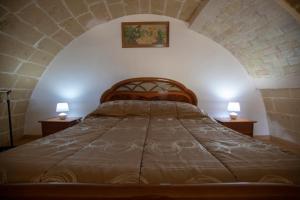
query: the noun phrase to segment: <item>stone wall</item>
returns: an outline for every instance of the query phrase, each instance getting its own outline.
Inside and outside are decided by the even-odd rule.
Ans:
[[[12,98],[13,128],[16,139],[21,136],[23,132],[24,116],[32,92],[42,75],[47,69],[48,65],[57,54],[62,49],[77,37],[94,26],[122,16],[141,13],[152,13],[169,16],[186,21],[190,20],[195,11],[204,6],[207,0],[100,0],[0,0],[0,88],[8,88],[13,89]],[[0,143],[7,143],[7,132],[8,132],[6,107],[5,103],[0,102]]]
[[[288,11],[280,5],[285,3],[271,0],[210,0],[203,11],[199,14],[194,22],[191,26],[192,29],[214,40],[230,51],[245,67],[248,72],[253,78],[258,88],[262,89],[261,83],[267,82],[271,88],[283,88],[287,86],[293,88],[300,88],[300,25],[294,16],[290,15]],[[299,89],[273,89],[275,90],[261,90],[265,101],[265,105],[268,113],[269,127],[272,135],[295,142],[300,143],[299,118],[300,107],[299,94]],[[285,85],[281,84],[281,80],[285,80]],[[292,4],[296,10],[296,5]]]
[[[162,0],[0,0],[0,88],[13,88],[12,105],[14,131],[16,136],[22,135],[24,116],[32,92],[48,65],[58,52],[71,42],[75,38],[96,25],[106,22],[119,17],[132,14],[149,13],[171,16],[188,22],[193,20],[192,29],[214,40],[229,50],[245,67],[249,74],[255,79],[268,79],[272,83],[277,83],[279,79],[295,79],[296,83],[290,87],[300,87],[300,27],[298,22],[284,9],[274,0],[209,0]],[[6,121],[7,115],[4,110],[5,103],[0,104],[0,140],[7,131]],[[292,0],[285,0],[291,5],[299,12],[299,2]]]
[[[300,89],[263,89],[261,91],[266,109],[268,118],[269,127],[272,135],[278,137],[288,140],[292,142],[300,144]]]
[[[212,39],[230,51],[243,64],[250,75],[255,78],[269,78],[275,80],[286,76],[300,76],[300,25],[294,17],[273,0],[210,0],[206,7],[198,16],[198,20],[193,23],[191,27],[194,30]]]

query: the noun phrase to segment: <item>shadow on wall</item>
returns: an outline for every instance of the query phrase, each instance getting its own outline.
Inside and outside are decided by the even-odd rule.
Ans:
[[[213,116],[223,116],[227,115],[226,109],[228,101],[239,101],[241,105],[241,115],[258,121],[255,132],[262,134],[268,134],[267,122],[264,110],[264,106],[261,98],[243,67],[229,52],[214,42],[189,29],[184,22],[172,18],[153,15],[134,15],[120,18],[96,27],[85,33],[60,52],[41,79],[33,93],[27,113],[26,124],[26,134],[40,134],[40,127],[36,121],[56,115],[55,108],[57,102],[69,101],[70,109],[69,115],[76,116],[84,116],[97,107],[101,93],[115,83],[121,80],[134,77],[149,76],[169,78],[181,82],[197,94],[199,102],[199,106]],[[121,25],[122,21],[170,21],[170,48],[135,48],[125,49],[121,48]]]

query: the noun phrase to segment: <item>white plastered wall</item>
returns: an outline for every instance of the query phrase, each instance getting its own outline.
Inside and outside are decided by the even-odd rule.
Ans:
[[[255,134],[269,134],[264,105],[259,92],[243,67],[227,50],[211,40],[189,29],[187,25],[183,22],[169,17],[153,15],[133,15],[120,18],[96,27],[85,33],[73,41],[55,57],[33,92],[28,110],[26,115],[25,134],[41,134],[39,120],[55,116],[55,107],[58,102],[67,101],[70,106],[69,116],[85,116],[99,105],[100,94],[114,83],[127,78],[146,76],[153,76],[169,78],[181,82],[196,93],[200,107],[205,110],[213,117],[222,117],[227,116],[226,108],[228,101],[239,101],[241,105],[241,116],[259,121],[255,126]],[[126,21],[170,21],[170,48],[121,48],[121,23]]]

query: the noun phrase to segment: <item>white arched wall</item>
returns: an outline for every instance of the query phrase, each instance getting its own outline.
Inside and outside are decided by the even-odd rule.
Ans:
[[[225,49],[211,40],[189,29],[184,22],[169,17],[153,15],[133,15],[120,18],[96,27],[88,31],[73,41],[57,55],[41,78],[33,92],[26,115],[25,134],[40,134],[41,130],[38,120],[49,118],[56,115],[55,108],[57,102],[67,101],[70,106],[69,116],[85,116],[98,106],[100,94],[114,83],[121,80],[134,77],[149,76],[163,77],[173,79],[181,82],[196,93],[200,107],[207,111],[213,117],[227,116],[226,108],[228,101],[239,101],[241,105],[241,115],[258,121],[255,127],[255,134],[269,134],[265,110],[259,91],[255,89],[253,81],[247,74],[242,65]],[[121,23],[125,21],[170,21],[170,48],[121,48]]]

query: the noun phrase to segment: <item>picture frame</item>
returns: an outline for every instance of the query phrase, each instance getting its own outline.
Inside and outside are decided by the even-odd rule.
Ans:
[[[160,48],[169,47],[169,22],[167,21],[153,21],[151,22],[122,22],[121,26],[122,30],[122,48],[142,48],[147,47]]]

